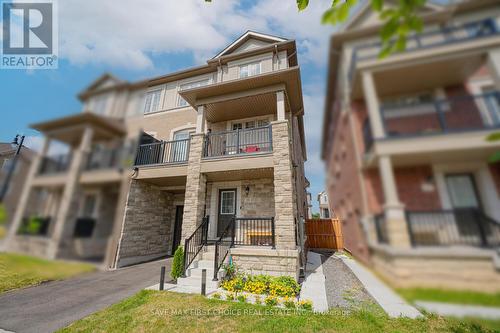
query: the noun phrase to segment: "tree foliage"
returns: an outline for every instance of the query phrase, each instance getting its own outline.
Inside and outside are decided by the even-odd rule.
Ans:
[[[0,225],[2,225],[6,223],[7,215],[5,207],[1,202],[0,205]]]
[[[418,10],[425,5],[427,0],[399,0],[394,6],[388,7],[385,0],[370,0],[372,9],[379,14],[380,19],[384,22],[383,26],[380,30],[380,37],[382,42],[382,46],[379,57],[385,57],[392,53],[406,50],[406,38],[411,32],[420,33],[423,28],[423,23],[418,14]],[[343,23],[347,20],[353,9],[359,0],[332,0],[331,7],[323,13],[322,23],[336,25]],[[309,4],[309,0],[296,0],[299,12],[305,10]]]

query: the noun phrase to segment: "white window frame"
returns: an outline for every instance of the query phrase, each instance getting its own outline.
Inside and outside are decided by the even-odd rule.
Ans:
[[[237,190],[231,189],[233,190],[221,190],[220,193],[220,202],[221,200],[220,209],[220,215],[234,215],[236,214],[237,198]],[[224,213],[223,210],[224,204],[223,206],[224,193],[230,193],[234,194],[234,199],[233,197],[234,203],[234,205],[232,205],[232,212],[228,212]]]
[[[227,131],[232,131],[233,129],[233,125],[241,123],[243,129],[247,128],[246,127],[246,123],[254,121],[256,123],[261,120],[267,120],[269,124],[273,121],[273,116],[269,115],[270,116],[259,116],[241,119],[236,120],[227,122]],[[256,126],[252,128],[256,128],[258,126]]]
[[[239,78],[245,78],[258,75],[262,73],[262,61],[260,60],[258,61],[254,61],[239,65],[238,72]],[[258,72],[257,70],[256,73],[251,74],[250,71],[250,66],[254,66],[252,65],[259,65],[255,68],[258,68]],[[246,75],[242,75],[243,69],[245,69],[246,67]]]
[[[211,84],[211,80],[210,76],[205,78],[196,78],[196,80],[189,81],[179,82],[177,94],[178,96],[176,106],[179,107],[188,107],[189,105],[182,97],[179,92],[182,90],[184,90],[201,87],[206,86]],[[198,84],[204,82],[206,83],[204,84],[198,85]]]
[[[157,112],[162,110],[162,103],[164,90],[163,86],[159,88],[152,89],[148,91],[147,90],[144,100],[143,109],[143,113],[145,114],[149,114]],[[153,105],[155,105],[154,100],[155,100],[152,96],[149,106],[148,105],[148,98],[150,95],[153,96],[157,93],[158,93],[158,98],[157,109],[153,109]]]

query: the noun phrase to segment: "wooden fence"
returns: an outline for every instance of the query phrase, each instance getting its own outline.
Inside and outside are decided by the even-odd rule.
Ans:
[[[307,238],[307,248],[342,250],[343,248],[343,238],[341,224],[340,220],[336,218],[332,219],[306,219],[305,227]]]

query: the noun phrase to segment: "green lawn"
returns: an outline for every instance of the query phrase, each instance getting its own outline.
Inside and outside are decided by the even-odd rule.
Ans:
[[[0,293],[14,289],[37,285],[43,282],[54,280],[60,280],[83,273],[94,271],[95,267],[89,264],[77,263],[71,263],[60,261],[50,261],[28,256],[5,253],[0,253]]]
[[[328,314],[298,313],[287,314],[277,308],[208,299],[198,295],[191,295],[154,291],[142,291],[132,297],[74,323],[59,332],[234,332],[318,332],[431,332],[493,332],[500,329],[499,323],[487,323],[487,325],[473,321],[462,321],[430,315],[420,319],[414,320],[404,318],[390,319],[377,308],[373,308],[346,313],[339,311],[332,311]]]
[[[450,303],[467,304],[489,306],[495,306],[500,307],[500,293],[492,294],[470,291],[443,290],[430,288],[406,288],[404,289],[397,289],[397,292],[407,300],[411,302],[418,300],[442,302]]]

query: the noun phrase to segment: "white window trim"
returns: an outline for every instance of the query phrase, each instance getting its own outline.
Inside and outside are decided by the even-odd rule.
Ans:
[[[235,204],[233,208],[233,211],[229,213],[223,213],[222,210],[223,207],[221,203],[220,207],[220,211],[218,213],[221,215],[235,215],[236,211],[236,207],[237,203],[236,201],[236,197],[233,199],[235,200]],[[219,194],[222,198],[223,194],[224,193],[234,193],[235,195],[236,196],[237,189],[224,189],[220,191]]]
[[[164,111],[164,107],[165,89],[166,85],[160,85],[151,88],[147,90],[145,96],[144,95],[144,100],[142,104],[142,113],[145,115],[153,114],[159,112]],[[160,99],[158,105],[158,110],[146,112],[145,107],[148,94],[158,91],[160,91]],[[151,106],[150,109],[151,111]]]
[[[189,122],[187,125],[184,125],[176,127],[172,129],[171,130],[169,136],[169,141],[175,140],[174,139],[174,134],[180,131],[191,130],[196,131],[196,125]]]
[[[180,96],[181,86],[198,82],[207,81],[206,85],[210,85],[213,84],[213,73],[210,74],[187,79],[180,81],[177,82],[176,93],[176,100],[174,109],[175,108],[187,108],[192,106],[188,103],[185,105],[180,105],[180,104],[182,97]]]
[[[259,75],[263,73],[262,68],[262,60],[258,60],[256,61],[252,61],[248,62],[238,65],[238,78],[241,79]],[[259,68],[259,73],[251,75],[248,74],[247,76],[241,76],[241,71],[242,67],[246,66],[255,65],[253,64],[258,64]],[[247,71],[248,73],[248,68]]]
[[[238,123],[243,123],[251,121],[266,120],[268,120],[270,124],[274,119],[274,116],[270,115],[268,116],[257,116],[253,117],[245,118],[229,121],[227,121],[227,123],[226,127],[227,131],[231,131],[233,127],[233,124]]]
[[[483,88],[489,86],[496,86],[492,78],[488,77],[489,78],[485,78],[474,80],[469,81],[468,84],[470,91],[473,95],[479,95],[483,94]],[[493,120],[491,118],[483,99],[476,100],[476,104],[480,110],[480,114],[484,124],[493,125]]]

